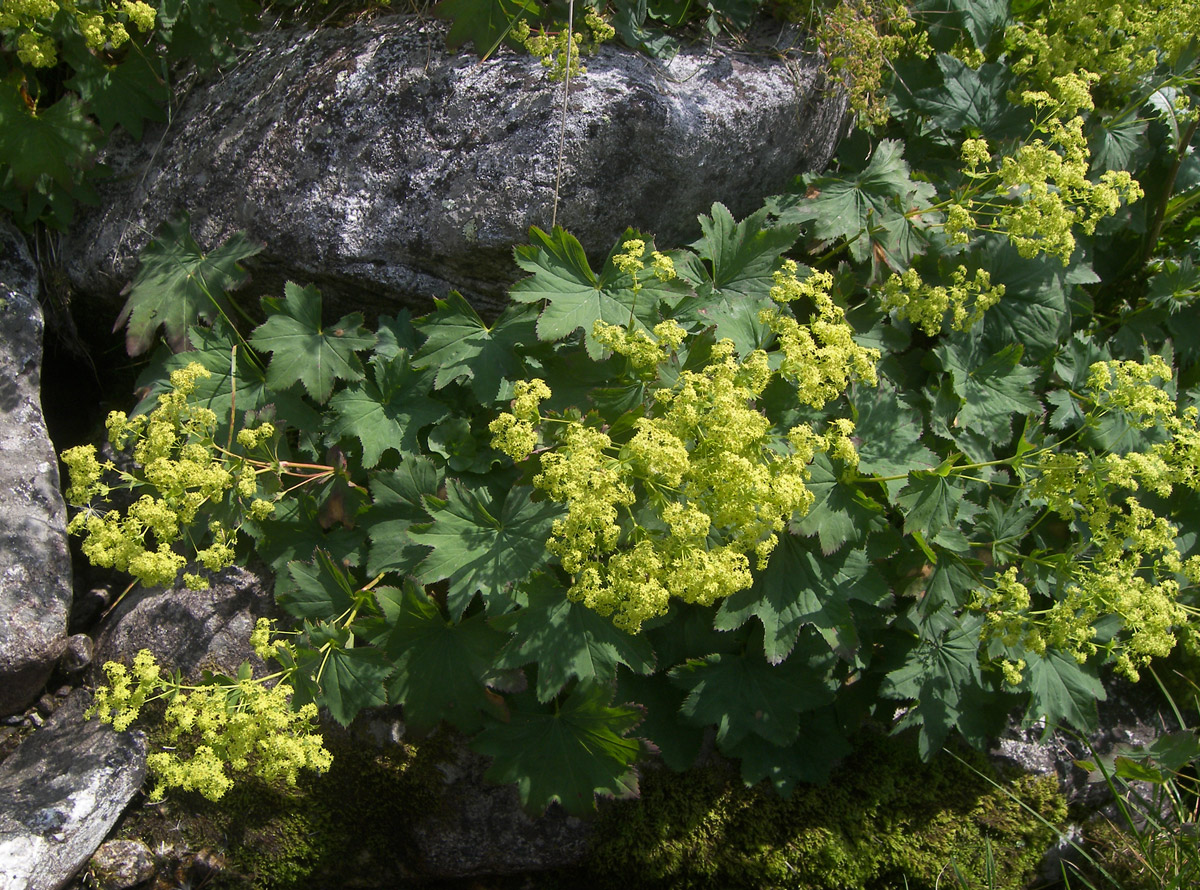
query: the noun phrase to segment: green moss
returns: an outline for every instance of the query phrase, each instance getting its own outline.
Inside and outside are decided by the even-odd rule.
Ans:
[[[152,848],[194,852],[205,848],[219,852],[227,866],[208,886],[215,890],[289,890],[319,886],[343,886],[349,877],[372,886],[384,886],[411,877],[412,854],[405,843],[413,812],[426,812],[439,805],[441,780],[436,764],[445,759],[449,740],[436,735],[417,745],[391,745],[379,749],[370,739],[357,739],[336,727],[324,730],[326,745],[333,755],[333,766],[325,776],[303,775],[295,789],[269,787],[256,780],[242,779],[217,803],[195,794],[172,794],[162,808],[147,808],[122,826],[122,835],[144,839]],[[186,868],[188,855],[175,855]]]
[[[994,890],[1021,888],[1055,837],[1055,830],[1030,814],[1016,801],[959,761],[944,756],[932,764],[921,764],[907,747],[885,738],[867,737],[849,764],[825,787],[801,787],[786,801],[765,785],[746,790],[734,771],[713,767],[678,775],[656,770],[645,776],[640,801],[612,805],[601,820],[591,861],[582,869],[596,887],[627,885],[636,875],[640,886],[682,888],[769,888],[872,890],[906,886],[914,890],[948,885],[955,867],[972,886],[987,886],[988,850],[994,863]],[[1050,824],[1061,824],[1067,813],[1055,779],[1017,776],[997,780]],[[966,755],[972,766],[987,773],[985,759]]]

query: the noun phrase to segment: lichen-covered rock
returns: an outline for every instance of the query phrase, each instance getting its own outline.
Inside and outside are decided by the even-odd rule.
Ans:
[[[64,648],[71,597],[71,571],[65,528],[65,505],[60,491],[56,455],[46,431],[40,401],[43,319],[38,299],[38,270],[21,235],[6,219],[0,219],[0,517],[0,679],[0,716],[18,712],[38,697]]]
[[[168,127],[136,145],[116,140],[105,159],[116,173],[101,189],[101,208],[83,215],[64,244],[68,275],[78,289],[113,301],[134,272],[136,255],[163,223],[188,210],[200,243],[211,246],[240,229],[267,247],[254,262],[260,285],[275,287],[285,277],[315,282],[331,297],[351,298],[359,307],[426,299],[455,287],[494,305],[516,273],[511,246],[526,242],[528,226],[551,227],[559,157],[563,86],[549,81],[536,57],[503,51],[486,61],[445,52],[443,23],[392,17],[343,29],[271,34],[235,69],[190,93]],[[695,218],[717,199],[742,215],[788,184],[796,173],[826,165],[844,128],[846,102],[828,87],[820,60],[786,47],[688,48],[666,66],[624,48],[605,46],[587,60],[587,74],[573,82],[567,114],[557,222],[577,236],[589,251],[607,251],[628,225],[657,235],[661,244],[676,245],[696,237]]]
[[[248,639],[258,617],[275,617],[276,612],[269,582],[248,569],[232,567],[213,577],[209,590],[194,591],[181,587],[168,590],[138,589],[121,601],[106,620],[96,645],[95,663],[101,665],[109,660],[130,664],[140,649],[148,649],[163,667],[181,670],[185,676],[194,677],[205,669],[228,673],[235,672],[241,661],[250,661],[258,676],[266,672],[264,663],[254,655]]]
[[[140,733],[119,733],[99,721],[84,722],[87,694],[76,691],[45,725],[26,739],[0,766],[0,888],[7,890],[60,890],[93,854],[145,779],[145,741]]]
[[[127,839],[117,839],[104,842],[91,858],[89,865],[95,885],[102,890],[128,890],[150,879],[155,873],[154,855],[142,841]]]

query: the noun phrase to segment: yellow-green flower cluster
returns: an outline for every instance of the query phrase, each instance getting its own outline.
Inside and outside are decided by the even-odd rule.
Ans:
[[[95,692],[92,706],[85,713],[86,717],[98,716],[103,722],[111,724],[117,731],[125,731],[138,717],[148,698],[159,690],[162,680],[159,667],[149,650],[140,650],[133,660],[132,673],[122,664],[109,661],[102,666],[109,685],[99,687]]]
[[[647,245],[643,239],[630,239],[622,243],[622,251],[612,256],[612,263],[618,270],[632,277],[631,290],[636,294],[640,292],[643,286],[639,278],[640,273],[647,269]],[[677,276],[673,261],[670,257],[656,250],[649,251],[650,269],[654,277],[661,281],[670,281]]]
[[[708,605],[752,584],[750,556],[764,566],[789,518],[807,511],[814,498],[807,488],[808,465],[819,450],[855,464],[852,422],[838,419],[821,435],[805,424],[780,437],[755,404],[774,375],[765,352],[755,351],[740,360],[731,341],[722,340],[713,347],[707,366],[698,371],[681,371],[671,385],[655,389],[645,415],[633,420],[633,434],[622,445],[607,433],[576,420],[566,421],[553,439],[558,445],[540,457],[541,470],[533,482],[553,500],[567,504],[567,516],[555,522],[547,547],[573,579],[567,595],[613,620],[622,629],[635,633],[645,621],[666,611],[671,598]],[[683,338],[683,330],[668,322],[655,328],[656,341],[647,334],[607,326],[596,335],[632,357],[641,371],[670,360]],[[493,427],[496,448],[505,444],[518,419]]]
[[[93,564],[128,572],[147,586],[171,586],[188,560],[175,549],[182,541],[199,548],[194,559],[211,572],[233,564],[237,532],[218,523],[209,523],[206,548],[192,540],[191,529],[204,509],[233,496],[251,518],[264,519],[274,511],[273,503],[258,497],[257,467],[247,459],[226,453],[212,441],[217,419],[213,411],[188,401],[200,380],[210,375],[200,364],[193,363],[170,374],[171,390],[160,395],[154,411],[129,418],[124,412],[111,412],[106,422],[110,442],[117,451],[131,449],[135,470],[119,472],[112,462],[100,463],[92,445],[67,450],[62,454],[69,471],[68,502],[85,508],[73,517],[67,531],[83,537],[82,550]],[[106,500],[115,486],[104,481],[111,474],[122,487],[146,491],[124,511],[102,511],[88,505],[94,500]],[[246,449],[261,448],[275,436],[275,428],[270,423],[239,431],[238,444]],[[208,586],[205,577],[189,572],[183,581],[192,590]]]
[[[1163,386],[1171,377],[1171,369],[1156,355],[1144,363],[1121,361],[1096,363],[1089,372],[1090,420],[1120,410],[1131,424],[1142,429],[1158,428],[1166,438],[1139,451],[1098,455],[1082,451],[1047,451],[1036,459],[1030,492],[1049,509],[1086,528],[1090,554],[1075,564],[1071,581],[1062,597],[1043,615],[1028,615],[1023,641],[1032,651],[1044,651],[1046,646],[1064,649],[1083,662],[1101,649],[1095,641],[1095,624],[1108,615],[1121,618],[1121,633],[1102,647],[1116,661],[1117,669],[1135,680],[1141,667],[1172,650],[1180,632],[1194,616],[1180,600],[1181,577],[1194,585],[1200,583],[1200,557],[1183,558],[1177,543],[1178,528],[1136,499],[1140,489],[1166,498],[1177,484],[1200,491],[1200,434],[1195,407],[1179,411]]]
[[[965,171],[981,190],[1000,194],[1001,199],[976,200],[972,197],[949,206],[945,228],[955,243],[967,243],[972,229],[1001,231],[1017,248],[1022,257],[1031,258],[1043,252],[1056,257],[1066,266],[1076,246],[1075,229],[1091,235],[1101,219],[1115,214],[1121,205],[1139,200],[1144,192],[1127,171],[1106,171],[1096,183],[1088,179],[1091,155],[1083,131],[1084,121],[1078,112],[1092,109],[1091,89],[1098,78],[1085,70],[1052,78],[1047,90],[1025,91],[1017,99],[1039,112],[1033,135],[1008,155],[999,156],[998,163],[984,139],[966,139],[961,150]]]
[[[1200,30],[1200,6],[1192,0],[1051,0],[1037,7],[1040,13],[1037,19],[1012,25],[1005,36],[1015,72],[1049,84],[1054,77],[1080,70],[1097,71],[1119,88],[1129,85],[1138,77],[1152,71],[1158,62],[1160,52],[1173,61]]]
[[[951,327],[955,330],[967,330],[980,320],[985,312],[1001,300],[1006,290],[1003,284],[992,286],[989,272],[980,268],[969,281],[967,269],[961,265],[952,273],[949,286],[926,284],[915,269],[910,268],[898,275],[894,274],[883,284],[881,306],[885,311],[895,311],[898,316],[920,326],[926,334],[933,336],[941,332],[948,313]]]
[[[635,372],[645,379],[652,379],[656,376],[659,365],[666,361],[681,345],[686,335],[685,330],[675,322],[670,320],[659,323],[653,328],[653,338],[641,329],[630,330],[622,326],[608,324],[599,320],[593,325],[593,337],[600,344],[616,353],[627,357]]]
[[[592,53],[599,44],[615,36],[615,30],[603,17],[590,8],[583,18],[588,30],[587,36],[580,32],[571,33],[564,24],[558,32],[549,32],[542,27],[536,34],[531,31],[528,22],[522,19],[513,26],[513,37],[523,44],[530,53],[541,60],[543,67],[548,68],[548,76],[551,81],[561,81],[569,75],[573,78],[586,73],[586,68],[580,62],[580,56]]]
[[[759,315],[760,323],[768,325],[778,339],[783,358],[779,374],[796,385],[798,398],[802,402],[818,409],[843,394],[853,379],[874,385],[877,381],[875,366],[881,356],[878,350],[860,346],[853,340],[853,329],[846,323],[844,310],[835,304],[829,294],[833,279],[828,273],[812,271],[802,281],[795,262],[787,259],[775,274],[770,296],[777,304],[792,303],[803,300],[812,304],[813,311],[808,323],[801,324],[793,315],[776,308],[763,310]]]
[[[529,456],[537,446],[538,435],[534,425],[541,420],[539,410],[540,402],[550,397],[551,392],[543,380],[536,379],[528,381],[518,381],[514,386],[514,397],[510,412],[499,415],[488,427],[492,435],[492,445],[518,462]]]
[[[824,14],[816,32],[816,37],[835,74],[835,79],[846,88],[851,106],[864,126],[881,126],[887,122],[889,115],[886,98],[881,92],[884,74],[891,62],[905,51],[923,55],[928,52],[927,35],[916,30],[907,5],[899,0],[844,0]]]
[[[132,24],[145,34],[154,29],[157,12],[154,7],[140,0],[121,0],[115,3],[104,0],[4,0],[0,13],[0,36],[7,32],[14,35],[19,61],[36,68],[53,67],[58,61],[58,44],[61,38],[60,26],[54,23],[59,11],[66,11],[90,50],[118,49],[131,39],[126,25]]]
[[[234,784],[229,772],[253,774],[267,781],[282,780],[294,786],[300,769],[327,770],[332,760],[315,730],[316,706],[310,703],[296,710],[291,709],[292,688],[282,681],[270,687],[241,673],[242,679],[187,687],[176,677],[164,677],[152,654],[144,649],[135,656],[131,672],[116,661],[104,664],[108,685],[97,688],[93,705],[84,716],[95,716],[119,730],[127,730],[149,700],[166,699],[168,703],[163,716],[165,740],[170,744],[148,756],[146,765],[157,780],[149,799],[160,800],[169,787],[198,792],[211,800],[218,800]],[[257,648],[274,655],[287,644],[269,641],[270,623],[265,624],[266,641],[256,625]]]

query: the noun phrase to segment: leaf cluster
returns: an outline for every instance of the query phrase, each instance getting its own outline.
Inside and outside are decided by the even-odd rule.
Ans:
[[[720,752],[738,760],[746,783],[768,780],[781,791],[826,777],[865,722],[912,735],[922,755],[933,756],[953,733],[984,747],[1015,709],[1027,723],[1093,725],[1107,667],[1126,670],[1195,639],[1199,444],[1195,282],[1194,126],[1161,110],[1163,88],[1192,96],[1195,60],[1165,57],[1132,94],[1095,82],[1092,98],[1064,112],[1002,98],[1080,83],[1040,83],[1014,67],[1004,34],[1021,19],[1002,4],[928,3],[923,25],[934,54],[897,61],[891,124],[848,139],[833,170],[805,176],[742,221],[714,203],[693,244],[657,256],[651,236],[627,230],[597,270],[569,232],[533,230],[515,258],[524,273],[505,312],[490,323],[454,293],[423,317],[325,318],[317,289],[290,283],[282,298],[264,301],[265,321],[243,334],[227,308],[244,244],[213,253],[209,304],[164,263],[130,292],[131,346],[147,343],[160,319],[189,352],[159,352],[144,380],[154,397],[169,371],[197,361],[211,372],[195,395],[221,419],[213,441],[271,419],[275,515],[242,524],[277,577],[277,599],[294,620],[296,697],[317,702],[344,723],[367,705],[398,703],[416,732],[449,721],[493,759],[492,778],[517,784],[531,811],[558,800],[571,812],[590,811],[595,794],[634,794],[637,762],[652,751],[677,770],[692,764],[710,730]],[[743,357],[763,349],[770,369],[784,366],[780,317],[806,324],[820,314],[805,298],[782,305],[787,268],[797,259],[820,271],[859,345],[880,350],[877,384],[855,383],[818,409],[800,399],[795,383],[776,378],[752,404],[777,438],[803,422],[840,423],[853,430],[854,449],[817,456],[807,471],[812,506],[796,513],[750,586],[710,606],[676,602],[632,635],[566,595],[575,580],[546,546],[564,512],[535,486],[541,455],[562,445],[548,428],[580,423],[624,447],[654,409],[654,393],[707,364],[721,340]],[[1008,224],[1026,204],[1072,188],[1083,194],[1121,170],[1158,185],[1137,202],[1130,191],[1100,218],[1068,223],[1075,248],[1064,258],[1015,243]],[[516,463],[493,446],[489,426],[523,397],[518,382],[545,380],[552,395],[538,408],[536,453]],[[1077,126],[1087,139],[1041,146],[1086,169],[1087,183],[1042,180],[1005,185],[1004,175],[1035,140]],[[680,348],[651,369],[605,347],[597,321],[652,340],[666,320],[688,332]],[[885,299],[891,276],[914,270],[922,281],[910,296],[929,301],[919,324]],[[951,291],[981,271],[998,301],[956,317]],[[158,251],[191,256],[180,229],[164,234]],[[625,531],[654,522],[646,504],[629,504]],[[954,207],[983,209],[957,226]],[[649,271],[669,259],[676,277]]]

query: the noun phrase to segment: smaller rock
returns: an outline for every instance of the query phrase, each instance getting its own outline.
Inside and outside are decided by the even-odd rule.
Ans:
[[[89,696],[81,690],[69,698],[41,728],[25,739],[0,766],[0,888],[15,890],[59,890],[89,860],[145,778],[145,738],[139,733],[120,733],[97,721],[85,721],[82,716]]]
[[[210,589],[197,591],[180,587],[170,590],[142,589],[122,599],[107,620],[95,646],[95,661],[100,664],[113,661],[129,664],[140,650],[147,648],[164,668],[176,668],[191,678],[206,669],[229,674],[236,671],[242,661],[249,661],[258,676],[268,673],[266,666],[254,653],[248,641],[257,618],[277,615],[269,578],[239,567],[232,567],[212,577]]]
[[[155,875],[155,863],[153,855],[147,846],[140,840],[117,839],[108,841],[101,845],[90,861],[90,868],[97,886],[102,890],[127,890],[147,881]]]
[[[68,676],[78,674],[92,663],[94,650],[94,644],[90,636],[81,633],[73,635],[67,638],[66,647],[58,663],[59,669]]]
[[[38,700],[36,704],[37,712],[44,717],[48,717],[57,709],[59,702],[51,693],[44,693]]]

